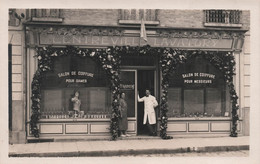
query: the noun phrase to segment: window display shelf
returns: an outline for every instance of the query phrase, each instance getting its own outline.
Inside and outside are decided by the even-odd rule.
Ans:
[[[219,120],[219,121],[223,120],[227,121],[231,121],[233,119],[230,117],[193,117],[189,118],[191,117],[185,117],[181,118],[171,117],[173,118],[168,118],[168,120],[175,121],[175,120],[178,121],[183,121],[198,120],[203,120],[207,121],[212,120]]]
[[[40,118],[39,123],[44,122],[60,122],[58,123],[63,122],[93,122],[97,121],[99,122],[106,121],[110,121],[110,118],[97,118],[99,119],[95,118],[91,119],[83,118],[69,118],[67,119],[41,119]]]

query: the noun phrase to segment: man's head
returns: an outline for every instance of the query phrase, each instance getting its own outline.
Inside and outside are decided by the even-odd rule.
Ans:
[[[149,89],[146,89],[145,94],[146,92],[146,96],[149,96],[151,94]]]
[[[123,91],[120,95],[121,98],[124,99],[125,99],[125,93]]]

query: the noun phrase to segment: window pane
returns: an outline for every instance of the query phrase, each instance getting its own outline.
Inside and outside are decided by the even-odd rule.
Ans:
[[[60,90],[44,90],[43,93],[42,97],[43,97],[42,101],[43,103],[42,107],[44,110],[45,111],[51,112],[58,111],[58,110],[61,111],[62,109],[62,91]]]
[[[168,106],[168,111],[167,115],[170,117],[179,117],[181,113],[181,102],[182,104],[181,97],[181,88],[169,88],[168,91],[168,102],[169,108]]]
[[[43,118],[65,118],[64,114],[68,118],[76,116],[80,118],[92,118],[93,115],[103,115],[94,118],[106,118],[111,113],[111,97],[112,95],[109,86],[109,82],[107,78],[104,70],[95,62],[90,58],[82,58],[77,56],[69,55],[63,57],[59,57],[54,60],[54,69],[50,71],[45,74],[45,78],[41,90],[42,98],[41,105],[42,103],[41,110]],[[81,103],[79,107],[80,112],[74,111],[72,99],[75,95],[75,91],[79,91],[79,99]],[[104,114],[106,117],[103,117]]]
[[[224,115],[225,117],[229,117],[231,113],[231,110],[232,106],[230,97],[229,88],[230,87],[226,86],[225,91],[224,91],[226,95],[225,98],[226,98],[224,104],[225,102],[225,106]]]
[[[130,91],[132,90],[123,90],[124,93],[125,91],[126,99],[125,97],[127,104],[127,116],[130,117],[135,117],[135,102],[136,104],[135,97],[135,92],[134,90]]]
[[[204,113],[204,91],[202,90],[184,90],[184,113],[187,115],[199,113]]]
[[[230,117],[231,105],[229,92],[229,88],[226,86],[223,73],[210,63],[209,61],[198,55],[198,56],[189,59],[186,63],[178,65],[169,80],[168,100],[169,110],[169,116],[172,117]]]
[[[222,104],[221,97],[221,90],[212,88],[207,88],[206,91],[206,111],[205,111],[208,115],[213,116],[219,116],[223,115],[221,111],[221,102]]]
[[[120,87],[121,91],[125,93],[126,97],[125,98],[127,105],[127,116],[130,117],[135,117],[135,102],[136,104],[135,97],[135,72],[133,71],[121,71],[120,74],[120,80],[121,82]]]
[[[89,91],[89,109],[90,113],[97,113],[97,114],[105,112],[109,112],[109,108],[106,106],[110,104],[108,101],[109,100],[108,96],[108,92],[109,92],[107,88],[91,88]]]

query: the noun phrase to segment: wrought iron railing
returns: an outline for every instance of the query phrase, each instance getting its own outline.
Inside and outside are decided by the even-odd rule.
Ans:
[[[119,15],[119,19],[122,20],[141,20],[142,18],[146,21],[158,21],[157,17],[158,13],[158,10],[156,9],[120,9],[119,12],[120,12]]]
[[[240,23],[240,19],[242,11],[238,10],[205,10],[205,22],[208,23],[217,23],[234,24],[238,24]]]

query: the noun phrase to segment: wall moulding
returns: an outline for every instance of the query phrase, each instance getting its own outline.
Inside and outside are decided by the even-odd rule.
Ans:
[[[244,31],[213,30],[205,29],[169,29],[153,28],[151,29],[147,28],[147,35],[148,39],[147,43],[141,43],[140,40],[138,30],[140,29],[136,29],[137,32],[133,33],[129,33],[130,28],[122,27],[90,27],[82,26],[78,27],[72,26],[30,26],[26,27],[29,38],[34,38],[29,43],[29,45],[63,45],[94,46],[141,46],[145,44],[149,44],[153,47],[163,47],[186,48],[213,49],[240,50],[243,44],[244,36]]]
[[[127,29],[120,27],[115,28],[111,27],[64,27],[51,26],[47,27],[31,27],[30,30],[35,31],[40,34],[46,35],[48,34],[69,35],[78,35],[99,36],[124,36]],[[210,30],[188,29],[190,30],[184,29],[163,29],[157,28],[156,30],[156,34],[154,34],[161,37],[182,38],[196,38],[217,39],[232,39],[236,37],[240,38],[244,38],[244,31],[237,31],[215,30]],[[149,31],[149,29],[146,30]]]

